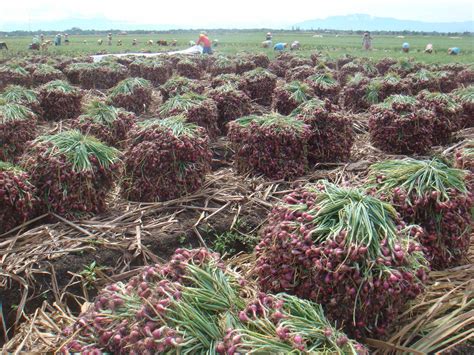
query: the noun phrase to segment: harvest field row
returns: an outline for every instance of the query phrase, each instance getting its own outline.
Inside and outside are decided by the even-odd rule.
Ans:
[[[158,353],[323,353],[332,354],[472,352],[474,246],[472,232],[474,153],[474,71],[471,64],[434,64],[388,54],[378,59],[315,51],[272,55],[256,52],[257,39],[249,53],[159,57],[111,57],[95,64],[89,56],[56,55],[67,46],[42,55],[3,59],[0,68],[0,200],[4,207],[0,212],[1,262],[0,295],[2,302],[3,348],[9,351],[151,354]]]
[[[374,50],[369,53],[362,50],[362,38],[358,35],[344,35],[324,34],[320,37],[314,37],[322,34],[317,32],[276,32],[273,38],[273,43],[282,42],[291,43],[296,40],[300,41],[302,47],[299,53],[308,57],[312,51],[317,50],[335,58],[343,54],[380,59],[387,56],[394,58],[407,57],[401,50],[402,43],[406,42],[410,43],[411,49],[410,57],[426,63],[449,63],[454,62],[473,63],[474,43],[472,36],[464,36],[452,38],[445,36],[426,36],[416,35],[399,38],[395,35],[389,36],[380,36],[374,35],[373,44]],[[187,48],[191,40],[196,41],[200,31],[194,32],[190,31],[183,33],[164,33],[137,35],[132,34],[124,35],[113,34],[113,46],[107,46],[107,35],[86,35],[70,36],[70,46],[51,47],[47,50],[51,54],[64,54],[72,56],[82,54],[95,54],[102,51],[112,53],[142,51],[150,51],[154,52],[168,50],[170,48],[145,45],[150,40],[156,41],[161,39],[169,41],[177,40],[177,49]],[[215,51],[223,54],[227,54],[264,52],[271,57],[275,55],[273,49],[261,49],[261,43],[265,38],[265,32],[252,31],[246,32],[220,31],[210,31],[208,36],[212,39],[218,39],[219,44]],[[32,39],[28,37],[9,37],[4,39],[10,48],[9,55],[25,54]],[[446,51],[452,47],[461,47],[461,53],[458,57],[449,56]],[[427,43],[432,43],[435,53],[430,55],[423,53]],[[136,47],[132,46],[133,39],[137,39],[138,44]],[[105,42],[100,47],[97,42],[100,38]],[[122,46],[117,46],[117,40],[122,40]],[[49,37],[46,36],[45,40],[54,40],[53,36]],[[6,51],[0,51],[0,55],[7,55]]]

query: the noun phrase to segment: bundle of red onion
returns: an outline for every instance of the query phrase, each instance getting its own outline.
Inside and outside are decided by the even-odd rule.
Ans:
[[[311,134],[308,140],[308,161],[313,164],[345,161],[349,159],[355,135],[352,125],[351,115],[349,113],[341,112],[339,108],[331,103],[328,98],[324,101],[317,99],[312,99],[300,105],[291,115],[302,121],[309,126],[311,130]]]
[[[420,70],[410,74],[405,78],[409,86],[410,84],[412,94],[417,95],[421,90],[426,90],[435,92],[440,90],[438,78],[434,75],[432,71],[425,69]]]
[[[43,209],[50,211],[69,218],[74,218],[103,212],[106,208],[106,197],[114,184],[114,178],[117,174],[119,169],[119,151],[102,143],[92,136],[86,136],[76,130],[62,132],[54,135],[41,136],[31,143],[30,148],[22,158],[22,166],[30,175],[31,183],[37,187],[38,193]]]
[[[267,67],[268,71],[281,78],[285,78],[286,72],[289,68],[289,63],[283,60],[275,59],[269,63]]]
[[[185,116],[188,122],[193,123],[206,129],[207,133],[211,139],[219,135],[220,131],[218,125],[218,109],[215,102],[211,99],[205,96],[190,92],[181,95],[177,95],[170,98],[159,107],[159,115],[164,118],[181,114]]]
[[[171,77],[172,73],[172,66],[169,61],[152,59],[154,60],[141,60],[139,59],[132,62],[129,67],[132,76],[136,77],[140,77],[148,80],[155,86],[162,85]]]
[[[303,352],[314,353],[327,352],[343,354],[363,354],[367,352],[361,345],[349,339],[326,320],[320,306],[288,295],[273,296],[262,294],[256,297],[255,292],[237,272],[224,265],[218,256],[201,249],[188,250],[178,249],[168,264],[145,267],[139,276],[134,277],[126,285],[121,282],[109,285],[97,296],[93,305],[82,314],[74,326],[64,330],[64,335],[73,337],[62,351],[86,354],[100,354],[107,352],[136,354],[167,353],[225,354],[232,355],[251,352],[280,353]]]
[[[451,93],[454,99],[458,104],[462,105],[462,112],[460,122],[461,120],[461,127],[474,127],[474,84],[465,88],[461,88],[456,90]]]
[[[26,143],[35,137],[36,131],[37,117],[31,110],[24,106],[17,104],[0,102],[0,160],[9,161],[13,161],[21,155],[25,149]]]
[[[250,98],[242,91],[238,90],[232,86],[228,85],[224,85],[210,91],[206,94],[215,102],[218,113],[218,127],[222,133],[227,134],[227,123],[231,121],[250,114],[252,106]]]
[[[456,103],[456,102],[450,95],[437,92],[422,91],[416,96],[422,108],[433,111],[434,115],[432,141],[432,145],[443,145],[449,143],[451,139],[452,133],[461,128],[461,120],[462,106]]]
[[[249,54],[249,58],[255,63],[256,67],[266,68],[269,66],[270,62],[269,56],[264,53],[258,53],[256,54]]]
[[[415,72],[420,69],[420,64],[415,62],[414,60],[406,58],[401,58],[403,59],[400,59],[394,64],[390,67],[389,71],[395,72],[396,73],[402,77],[406,77],[409,74]]]
[[[460,169],[467,170],[474,174],[474,141],[472,140],[466,143],[462,148],[456,150],[455,155],[455,166]]]
[[[302,81],[311,76],[315,74],[316,72],[315,68],[311,65],[302,65],[304,66],[299,66],[292,68],[290,68],[286,71],[285,76],[285,80],[289,82],[291,81],[298,80]]]
[[[201,94],[205,91],[205,87],[201,81],[189,79],[184,77],[178,76],[173,76],[164,84],[160,86],[159,90],[164,100],[165,101],[174,96],[183,94],[189,92],[193,92]]]
[[[73,122],[73,127],[79,129],[83,134],[96,136],[101,141],[108,145],[119,148],[125,146],[128,133],[135,125],[136,117],[133,113],[111,106],[99,101],[93,101],[86,106],[84,114],[78,117],[78,119]]]
[[[474,69],[470,68],[467,68],[459,72],[458,77],[459,77],[459,81],[464,85],[473,85],[474,83]]]
[[[74,63],[67,65],[63,71],[64,73],[67,77],[68,81],[74,85],[79,85],[80,83],[80,76],[83,71],[87,70],[91,67],[91,63]]]
[[[5,102],[10,103],[22,105],[28,107],[32,111],[40,118],[42,117],[42,111],[38,96],[36,92],[30,89],[21,86],[15,85],[8,85],[5,89],[0,95],[0,100],[4,100]]]
[[[339,69],[343,67],[345,65],[351,62],[356,58],[349,54],[343,54],[336,59],[336,67]]]
[[[388,153],[397,154],[422,154],[426,152],[431,148],[434,123],[435,118],[433,112],[419,107],[419,102],[411,96],[393,95],[380,104],[373,106],[370,111],[369,126],[369,131],[371,139],[371,143],[376,147]]]
[[[30,183],[28,174],[17,167],[5,162],[0,161],[0,204],[2,207],[0,210],[0,235],[24,223],[35,216],[37,205],[36,188]]]
[[[183,76],[192,79],[200,79],[203,74],[203,69],[196,62],[191,60],[187,58],[183,58],[176,64],[176,68],[177,72],[180,76]]]
[[[369,78],[364,76],[360,73],[356,73],[354,76],[349,78],[340,93],[338,100],[339,104],[347,110],[350,110],[354,112],[358,112],[363,111],[370,107],[371,103],[366,100],[366,94],[367,88],[371,81]]]
[[[438,81],[439,82],[440,90],[443,93],[449,93],[459,87],[460,83],[458,75],[459,74],[454,71],[436,71],[438,72],[434,72],[434,74]]]
[[[21,66],[16,64],[9,64],[5,65],[0,65],[0,89],[2,89],[9,85],[13,85],[30,86],[31,84],[31,77],[29,72]]]
[[[410,93],[410,88],[408,84],[404,81],[397,75],[392,73],[387,73],[384,77],[371,80],[367,86],[365,90],[364,100],[369,104],[376,104],[381,102],[385,100],[389,96],[397,94],[397,95],[402,94],[406,95]]]
[[[174,116],[164,119],[157,119],[144,121],[138,124],[138,128],[131,132],[129,146],[125,154],[125,170],[122,185],[123,195],[130,200],[144,202],[164,201],[178,198],[184,195],[192,193],[200,189],[204,182],[207,174],[210,170],[210,165],[212,154],[209,147],[209,139],[204,129],[194,124],[186,122],[185,116]]]
[[[310,128],[301,121],[291,117],[272,113],[264,116],[247,116],[228,123],[228,137],[232,143],[235,153],[234,157],[236,168],[240,173],[247,173],[262,174],[271,179],[287,179],[303,175],[308,168],[307,153]]]
[[[232,86],[237,87],[241,79],[240,75],[234,74],[222,74],[212,78],[211,82],[211,86],[212,88],[216,88],[220,86]]]
[[[118,84],[109,91],[108,100],[109,103],[118,107],[124,108],[125,110],[133,112],[138,115],[143,113],[150,107],[152,100],[152,85],[150,81],[142,78],[127,78],[118,83]]]
[[[219,56],[212,64],[209,69],[210,73],[214,76],[220,75],[223,74],[229,74],[236,73],[236,65],[235,61],[225,56]]]
[[[298,81],[293,81],[287,84],[281,85],[276,87],[273,93],[272,106],[272,110],[276,111],[284,115],[288,115],[302,103],[306,102],[314,96],[314,92],[308,84]]]
[[[364,73],[364,71],[362,67],[358,62],[352,61],[351,61],[339,68],[338,75],[338,81],[343,85],[347,83],[348,79],[359,73]]]
[[[239,88],[248,94],[251,99],[262,105],[270,105],[272,100],[272,94],[274,89],[276,85],[276,81],[277,77],[268,71],[262,68],[257,68],[242,75],[242,79],[239,85]]]
[[[370,181],[377,192],[384,199],[392,203],[407,223],[415,223],[421,226],[426,231],[420,239],[432,267],[436,269],[443,269],[459,264],[467,254],[469,248],[472,223],[471,216],[471,209],[473,205],[473,197],[466,187],[466,172],[453,168],[436,159],[423,161],[408,158],[401,160],[384,161],[373,165],[370,170]]]
[[[311,76],[306,79],[306,83],[308,83],[313,90],[316,96],[320,98],[328,98],[333,99],[336,103],[337,97],[341,89],[340,85],[330,72],[324,72],[317,74]]]
[[[375,63],[375,66],[378,71],[381,75],[385,75],[391,68],[391,67],[397,63],[397,62],[395,59],[386,57]]]
[[[289,68],[294,68],[304,66],[313,66],[312,60],[309,58],[294,56],[292,54],[286,55],[289,53],[283,53],[277,57],[279,58],[279,59],[288,61],[289,63]]]
[[[113,62],[104,61],[97,63],[92,63],[82,66],[81,66],[78,80],[81,87],[85,89],[109,89],[128,76],[128,70],[126,66]]]
[[[36,67],[32,74],[33,85],[41,85],[54,80],[65,80],[66,76],[59,70],[50,65],[43,64]]]
[[[79,114],[81,109],[81,102],[83,95],[82,91],[75,88],[66,82],[58,80],[56,81],[52,81],[41,86],[39,90],[39,98],[42,110],[43,110],[43,118],[52,121],[58,121],[66,119],[76,118]]]
[[[257,262],[256,271],[263,291],[272,293],[285,292],[320,303],[329,319],[342,325],[347,333],[357,337],[383,335],[407,301],[414,298],[422,291],[427,269],[427,262],[415,237],[421,231],[418,227],[404,225],[391,205],[353,188],[341,188],[325,181],[296,190],[283,198],[283,203],[276,206],[269,215],[269,220],[263,231],[261,242],[256,248]]]
[[[245,55],[241,56],[237,56],[235,60],[235,72],[238,74],[242,74],[245,72],[255,69],[257,66],[261,67],[265,67],[267,66],[257,65],[254,59],[258,59],[261,57],[253,57],[249,55]],[[268,66],[269,61],[267,56],[266,58],[268,61],[266,65]]]

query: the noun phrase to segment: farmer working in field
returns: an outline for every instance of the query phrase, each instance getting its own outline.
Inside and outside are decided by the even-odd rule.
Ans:
[[[432,54],[433,50],[433,46],[430,42],[429,44],[427,44],[424,52],[430,54]]]
[[[274,50],[281,51],[282,51],[287,47],[287,43],[277,43],[276,45],[275,43]]]
[[[448,50],[448,54],[451,55],[458,55],[460,52],[460,48],[456,47],[452,47],[454,48],[449,48]]]
[[[404,53],[408,53],[410,48],[410,46],[408,42],[406,42],[402,44],[402,50]]]
[[[271,32],[268,32],[266,35],[266,41],[271,41],[272,40],[272,36]]]
[[[212,54],[212,50],[211,46],[212,44],[205,31],[203,31],[200,35],[196,45],[202,45],[204,54]]]
[[[367,51],[372,49],[372,37],[370,36],[370,32],[365,32],[364,34],[362,43],[363,49]]]

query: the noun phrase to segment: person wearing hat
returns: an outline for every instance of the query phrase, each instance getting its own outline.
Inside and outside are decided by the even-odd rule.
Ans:
[[[370,36],[370,32],[365,32],[363,38],[362,42],[362,46],[364,50],[368,51],[372,49],[372,37]]]
[[[287,47],[287,43],[277,43],[276,45],[275,43],[274,50],[281,51],[282,51]]]
[[[404,53],[408,53],[410,48],[410,46],[408,42],[404,42],[402,45],[402,50]]]
[[[266,35],[266,41],[271,41],[272,40],[272,36],[271,32],[268,32]]]
[[[206,32],[205,31],[201,32],[201,33],[197,42],[196,45],[202,45],[204,54],[212,54],[212,50],[211,45],[212,45],[211,41],[208,37]]]
[[[452,47],[454,48],[449,48],[448,50],[448,54],[451,55],[458,55],[460,52],[460,48],[458,47]]]

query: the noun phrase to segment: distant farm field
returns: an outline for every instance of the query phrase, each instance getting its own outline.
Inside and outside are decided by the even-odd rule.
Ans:
[[[274,35],[273,43],[280,42],[290,43],[295,40],[300,41],[301,45],[300,53],[305,56],[314,51],[319,51],[330,57],[335,57],[345,54],[379,59],[384,57],[401,58],[409,57],[428,63],[448,63],[452,62],[467,63],[474,63],[474,37],[468,36],[451,38],[444,36],[406,36],[402,39],[395,36],[373,36],[373,50],[369,52],[361,50],[361,37],[357,35],[324,35],[320,37],[314,37],[320,35],[310,32],[279,32]],[[95,54],[101,52],[113,53],[122,52],[138,52],[143,51],[154,52],[170,50],[170,47],[161,47],[155,44],[158,39],[170,41],[177,40],[177,49],[189,48],[189,41],[197,39],[199,32],[195,32],[135,35],[114,35],[112,45],[108,46],[104,35],[71,36],[69,46],[49,47],[48,52],[54,55],[58,54],[74,56],[80,54]],[[264,39],[265,33],[256,31],[250,32],[211,32],[208,33],[211,39],[217,39],[219,43],[216,52],[226,54],[235,54],[241,52],[264,52],[272,56],[273,52],[271,48],[265,49],[261,47],[261,43]],[[11,56],[24,55],[30,52],[28,46],[33,38],[27,37],[8,37],[2,39],[9,46],[9,51],[0,51],[0,56]],[[451,47],[461,47],[461,54],[457,56],[449,56],[446,51]],[[410,43],[411,50],[409,54],[400,52],[403,41]],[[435,51],[433,54],[425,54],[424,49],[427,43],[432,43]],[[133,39],[137,39],[138,45],[132,46]],[[146,44],[150,39],[155,43],[151,46]],[[101,45],[97,44],[99,39],[105,42]],[[118,40],[122,40],[122,46],[117,45]],[[53,40],[52,36],[44,38]]]

